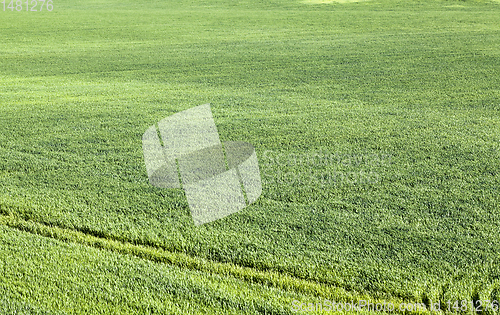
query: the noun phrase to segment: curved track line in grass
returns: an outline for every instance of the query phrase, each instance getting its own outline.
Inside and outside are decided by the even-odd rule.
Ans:
[[[183,253],[171,252],[158,248],[102,238],[77,231],[26,220],[10,215],[0,215],[0,224],[19,230],[70,243],[75,243],[111,251],[122,254],[131,255],[159,263],[164,263],[184,268],[233,278],[253,283],[257,283],[285,290],[289,290],[311,296],[311,302],[315,303],[323,299],[328,299],[334,301],[350,302],[369,301],[373,303],[393,303],[396,314],[401,303],[415,303],[416,301],[404,300],[387,296],[376,297],[368,294],[347,291],[346,289],[312,281],[297,278],[289,275],[271,271],[262,271],[247,267],[240,266],[228,263],[222,263],[190,256]],[[411,312],[406,311],[405,314],[423,314],[423,311]]]

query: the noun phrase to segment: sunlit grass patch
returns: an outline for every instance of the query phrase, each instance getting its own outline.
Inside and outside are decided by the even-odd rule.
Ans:
[[[320,4],[337,3],[349,3],[362,2],[371,1],[369,0],[304,0],[303,3],[310,4]]]

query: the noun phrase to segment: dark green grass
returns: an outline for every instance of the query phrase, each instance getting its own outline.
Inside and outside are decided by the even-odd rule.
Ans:
[[[499,191],[500,179],[500,95],[499,4],[483,1],[385,1],[346,4],[312,5],[293,2],[241,3],[214,1],[187,4],[171,1],[160,4],[134,1],[59,2],[52,13],[2,12],[0,43],[0,212],[51,225],[78,230],[92,235],[158,247],[216,261],[227,262],[356,290],[426,301],[430,299],[496,298],[500,289]],[[254,144],[261,162],[261,171],[265,173],[263,194],[258,202],[238,214],[195,228],[183,192],[150,187],[142,160],[141,135],[153,123],[176,112],[210,101],[222,141],[241,140]],[[340,169],[346,172],[371,171],[379,174],[379,181],[370,185],[277,183],[278,174],[309,172],[309,167],[274,164],[263,156],[266,151],[309,155],[319,151],[352,155],[390,154],[391,162],[378,165],[331,165],[316,171],[325,175]]]

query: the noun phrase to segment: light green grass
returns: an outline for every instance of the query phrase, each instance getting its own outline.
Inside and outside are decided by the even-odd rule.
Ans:
[[[195,313],[218,314],[257,314],[266,312],[270,314],[289,314],[292,301],[315,301],[314,296],[306,296],[260,285],[247,283],[234,278],[188,270],[175,266],[154,263],[132,256],[116,254],[111,251],[96,249],[74,244],[68,244],[5,228],[0,226],[1,235],[0,244],[0,253],[6,260],[2,262],[2,275],[0,279],[0,312],[11,314],[16,312],[66,314],[191,314]]]
[[[14,309],[45,310],[61,310],[60,306],[49,306],[62,297],[53,295],[47,300],[47,286],[62,286],[71,291],[80,291],[79,287],[66,282],[66,276],[54,275],[52,283],[41,281],[34,284],[33,279],[40,278],[45,279],[54,273],[61,273],[60,265],[80,269],[84,266],[109,263],[111,253],[115,254],[114,258],[122,264],[127,264],[131,258],[136,264],[146,264],[155,269],[184,270],[180,276],[166,273],[161,274],[162,283],[154,283],[148,287],[135,286],[132,291],[122,292],[116,289],[109,293],[121,298],[107,306],[109,310],[122,307],[123,300],[136,299],[137,294],[143,293],[144,303],[130,303],[127,307],[131,307],[142,313],[150,308],[151,313],[168,311],[176,314],[176,306],[169,305],[175,298],[150,291],[161,289],[162,286],[177,285],[178,279],[188,278],[187,274],[195,274],[198,283],[205,284],[213,280],[232,296],[222,300],[213,287],[203,292],[191,284],[186,284],[184,289],[203,296],[185,297],[175,289],[171,294],[199,307],[196,312],[229,312],[234,309],[238,312],[280,314],[290,314],[295,300],[304,303],[323,303],[325,299],[330,301],[358,303],[365,300],[375,304],[392,303],[397,311],[401,304],[414,302],[383,296],[378,297],[348,291],[312,281],[303,280],[273,272],[260,271],[227,263],[220,263],[188,256],[181,253],[172,253],[159,249],[99,238],[86,234],[4,216],[0,218],[0,223],[11,228],[2,228],[1,248],[5,248],[3,256],[8,258],[2,266],[4,273],[3,281],[5,295],[11,299]],[[113,282],[122,281],[127,277],[136,277],[136,274],[126,272],[100,275],[103,281]],[[66,303],[66,312],[73,313],[91,297],[83,296],[78,301],[70,300]],[[99,311],[103,306],[95,304],[85,306],[88,312]],[[83,283],[89,278],[97,278],[81,272],[77,279]],[[29,270],[30,278],[16,279],[16,275],[25,274],[28,267],[33,268]],[[39,252],[39,244],[44,244],[43,250],[33,257],[27,258],[22,256]],[[47,248],[58,254],[49,259],[45,256]],[[46,265],[44,269],[36,270],[37,263]],[[186,309],[182,308],[178,312],[193,312],[191,308]],[[165,300],[161,307],[154,307],[160,300]],[[43,291],[33,292],[38,285]],[[235,284],[232,289],[228,289],[228,284]],[[360,313],[372,314],[366,309]],[[241,301],[235,301],[241,296],[245,298]],[[73,253],[67,254],[68,246]],[[39,306],[34,307],[28,303],[34,303]],[[15,259],[26,260],[27,264]],[[70,255],[79,257],[72,260]],[[14,282],[15,292],[11,292]],[[48,237],[55,240],[43,238]]]
[[[80,1],[54,3],[54,12],[1,12],[0,53],[0,215],[79,232],[104,239],[154,248],[196,259],[250,268],[254,272],[270,273],[363,294],[415,301],[500,298],[500,241],[498,237],[500,222],[500,118],[499,5],[489,1],[369,1],[356,3],[306,4],[299,1],[234,2],[209,0],[200,2]],[[149,185],[142,157],[141,137],[146,128],[166,116],[210,101],[222,141],[243,140],[255,145],[264,179],[263,193],[258,202],[235,215],[195,228],[182,190],[159,189]],[[320,151],[350,155],[390,154],[392,162],[379,165],[328,165],[318,173],[373,171],[381,180],[369,185],[340,184],[323,187],[317,183],[278,184],[279,174],[305,174],[309,167],[275,164],[263,154],[267,151],[308,155]],[[15,292],[15,283],[5,288]]]

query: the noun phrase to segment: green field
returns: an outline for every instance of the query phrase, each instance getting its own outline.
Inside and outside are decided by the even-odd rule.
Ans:
[[[237,1],[221,0],[181,1],[103,0],[81,1],[57,0],[51,12],[4,11],[0,2],[0,283],[0,314],[293,314],[292,301],[390,301],[395,304],[440,302],[500,300],[500,2],[469,0],[279,1]],[[140,139],[148,127],[173,114],[209,102],[222,141],[247,141],[256,148],[264,189],[257,202],[237,213],[201,226],[194,225],[183,189],[160,189],[149,184]]]

